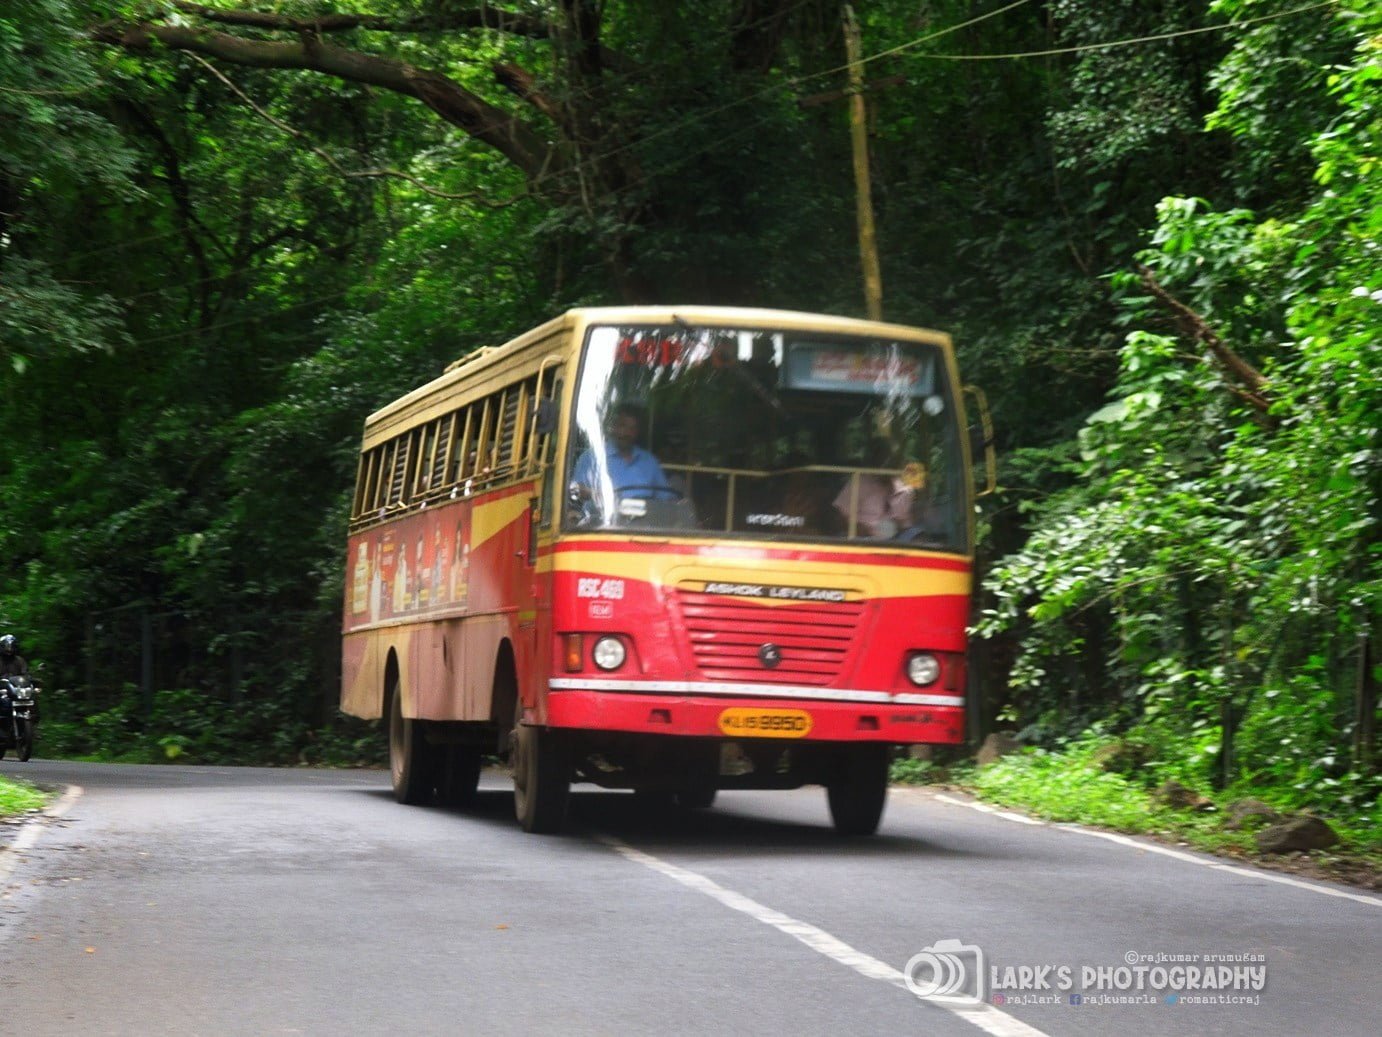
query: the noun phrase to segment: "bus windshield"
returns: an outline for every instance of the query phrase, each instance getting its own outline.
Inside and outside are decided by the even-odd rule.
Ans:
[[[826,541],[881,541],[936,550],[967,550],[968,521],[956,402],[943,351],[927,342],[819,334],[785,329],[637,325],[595,327],[589,332],[577,391],[568,459],[563,527],[569,531],[611,530],[712,537]]]

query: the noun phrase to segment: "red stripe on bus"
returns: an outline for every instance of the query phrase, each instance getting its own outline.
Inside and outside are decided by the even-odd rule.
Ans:
[[[582,540],[578,542],[565,542],[553,546],[552,554],[591,552],[692,556],[709,565],[720,559],[729,562],[764,560],[794,562],[803,561],[854,564],[873,558],[880,559],[877,563],[891,567],[931,569],[967,572],[973,570],[970,560],[927,555],[914,557],[890,553],[884,554],[865,551],[849,553],[819,548],[746,548],[740,551],[724,546],[724,540],[716,541],[714,545],[651,543],[632,542],[625,540]]]

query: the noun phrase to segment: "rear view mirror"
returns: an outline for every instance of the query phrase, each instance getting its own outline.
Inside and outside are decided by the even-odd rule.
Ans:
[[[991,445],[986,432],[982,425],[970,425],[969,430],[971,456],[977,459],[982,458]]]
[[[549,435],[556,431],[558,417],[556,403],[548,398],[537,401],[534,410],[535,433],[540,436]]]
[[[985,394],[976,386],[964,386],[965,397],[973,400],[974,410],[970,420],[977,417],[977,421],[969,426],[970,463],[975,472],[975,496],[984,496],[995,491],[997,483],[996,457],[992,422]]]

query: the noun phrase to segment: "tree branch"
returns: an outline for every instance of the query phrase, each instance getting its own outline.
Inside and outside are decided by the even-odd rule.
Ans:
[[[542,173],[548,161],[549,145],[525,123],[479,98],[442,74],[419,69],[404,62],[336,47],[309,35],[291,43],[249,39],[222,32],[178,26],[145,23],[132,26],[101,26],[92,33],[97,40],[143,54],[152,51],[157,45],[250,67],[315,71],[350,81],[378,87],[417,99],[448,122],[500,152],[531,179]]]
[[[565,130],[569,129],[569,120],[562,108],[554,99],[539,88],[535,77],[526,70],[514,64],[506,62],[496,62],[492,67],[498,83],[545,115],[557,126]]]
[[[1179,331],[1192,341],[1203,344],[1209,351],[1232,392],[1264,417],[1270,413],[1269,382],[1256,368],[1225,343],[1202,316],[1173,296],[1158,282],[1153,272],[1145,265],[1137,264],[1135,268],[1144,287],[1171,315]]]
[[[485,201],[479,192],[452,193],[434,188],[410,174],[395,169],[382,169],[354,171],[345,169],[326,151],[312,142],[305,134],[274,116],[259,105],[210,62],[196,54],[191,54],[192,58],[204,67],[262,118],[287,135],[302,142],[330,168],[343,178],[394,178],[406,181],[429,195],[450,200],[462,200]],[[485,202],[495,208],[511,203]]]
[[[804,5],[794,0],[741,0],[733,15],[729,49],[731,66],[738,71],[766,72],[771,66],[782,43],[790,16]]]
[[[438,32],[471,29],[490,29],[543,40],[550,34],[547,20],[502,10],[485,2],[466,10],[451,10],[406,18],[359,14],[328,14],[313,18],[295,18],[266,12],[227,10],[175,0],[173,7],[215,23],[297,33],[322,34],[360,29],[398,33]]]
[[[123,101],[120,106],[153,142],[163,159],[164,177],[174,204],[174,210],[184,241],[199,276],[194,283],[198,286],[199,326],[206,326],[211,320],[211,287],[214,280],[207,255],[197,232],[203,233],[214,242],[215,237],[199,218],[192,202],[191,191],[182,173],[180,157],[160,125],[142,106],[133,101]]]

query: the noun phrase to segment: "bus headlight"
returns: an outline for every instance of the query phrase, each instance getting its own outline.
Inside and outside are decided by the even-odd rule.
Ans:
[[[626,651],[621,641],[617,638],[609,636],[600,638],[595,644],[592,651],[592,657],[597,667],[603,670],[614,670],[622,666],[626,658]]]
[[[911,655],[907,662],[907,675],[913,684],[924,687],[934,684],[939,678],[941,674],[941,665],[938,659],[932,654],[922,652]]]

